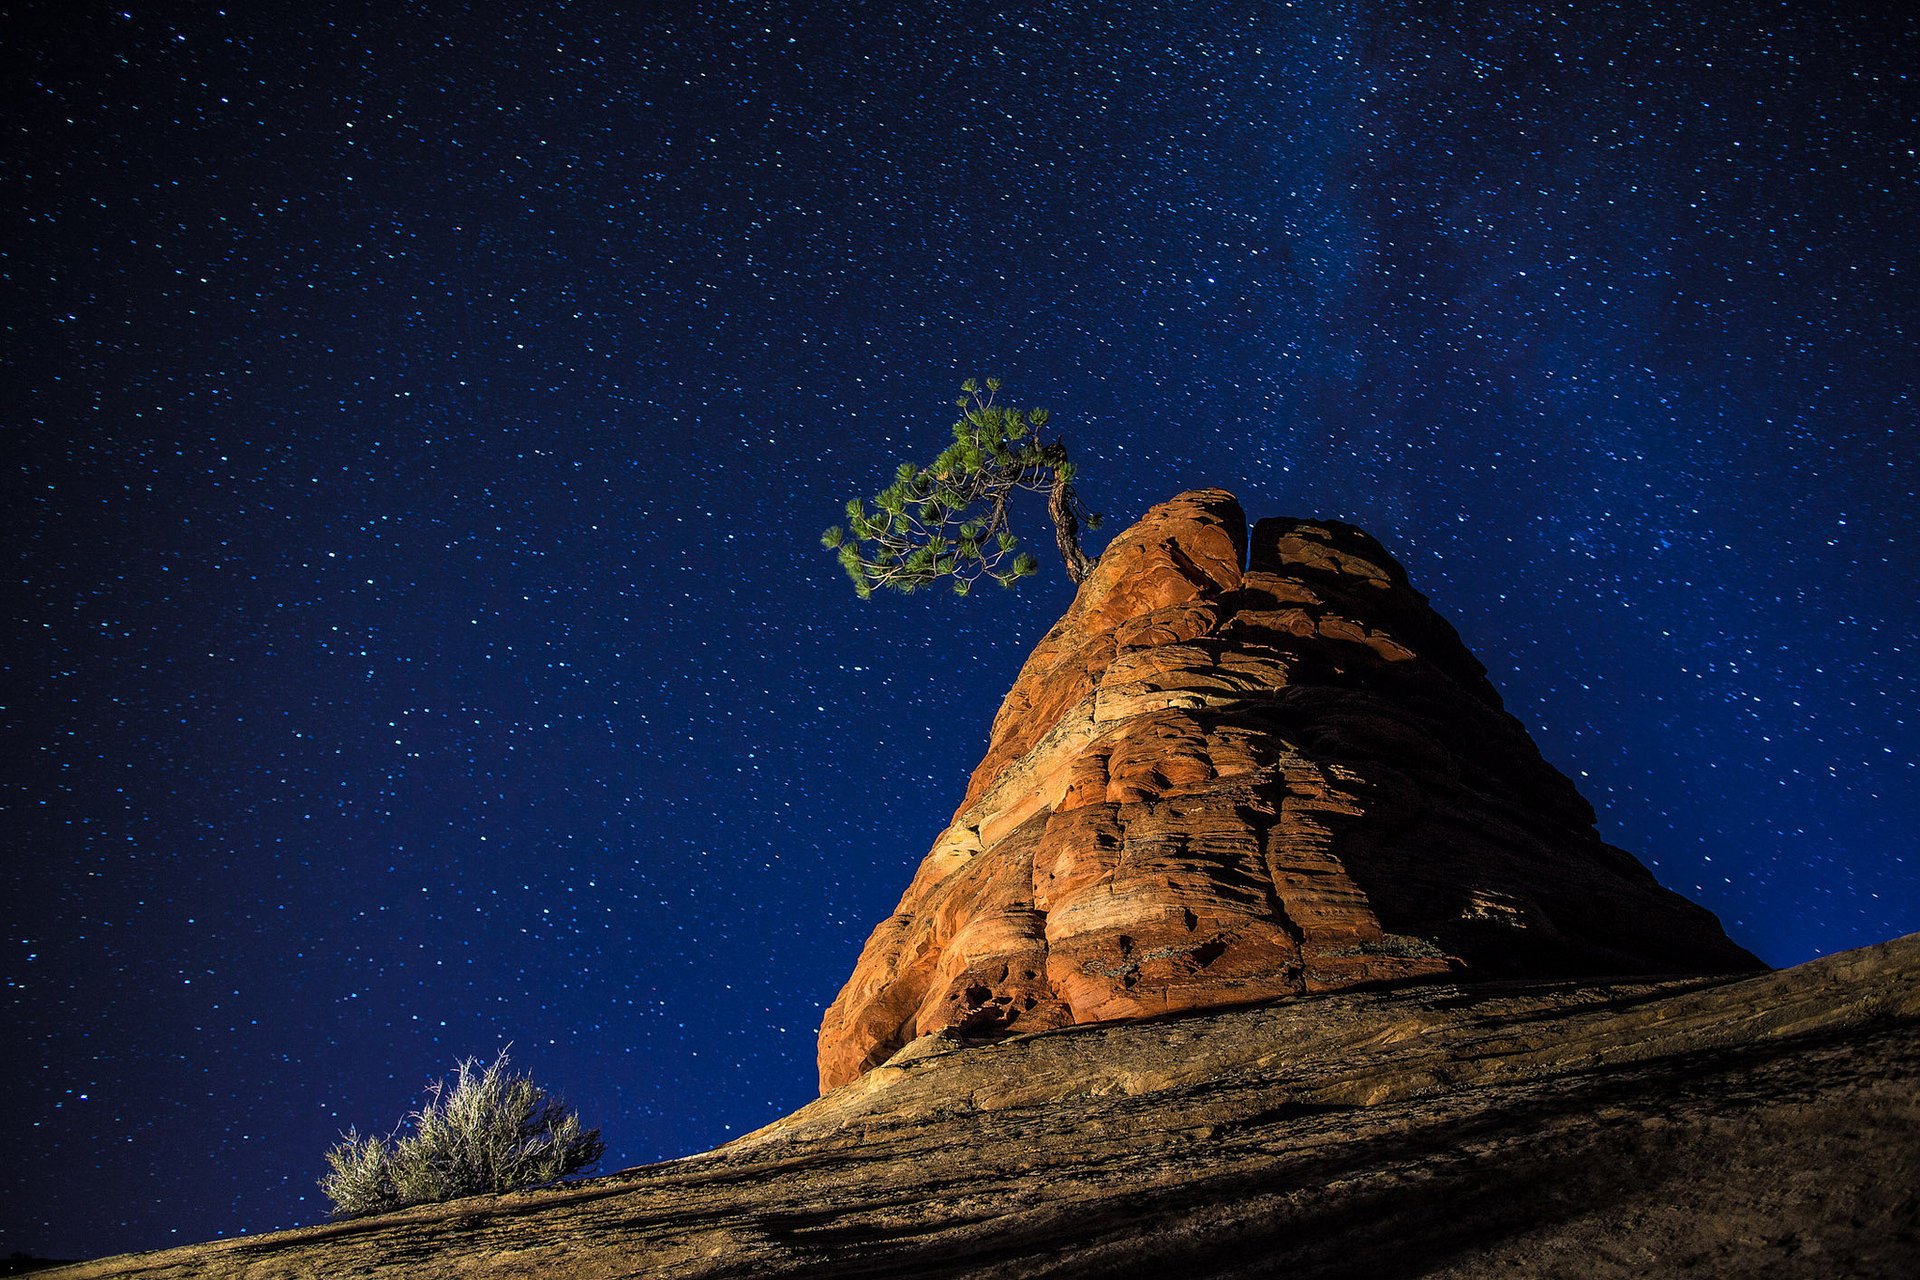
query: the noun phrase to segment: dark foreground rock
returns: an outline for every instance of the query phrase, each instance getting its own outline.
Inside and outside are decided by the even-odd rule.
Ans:
[[[544,1192],[478,1198],[351,1222],[79,1264],[48,1276],[208,1278],[649,1277],[1395,1277],[1898,1276],[1920,1275],[1920,934],[1759,977],[1402,985],[1134,1022],[1081,1026],[963,1046],[953,1031],[934,1034],[784,1120],[711,1153]]]

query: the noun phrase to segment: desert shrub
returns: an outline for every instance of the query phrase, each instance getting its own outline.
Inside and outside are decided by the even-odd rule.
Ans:
[[[329,1198],[336,1216],[360,1216],[398,1207],[400,1203],[392,1172],[392,1151],[386,1142],[348,1129],[340,1142],[324,1154],[330,1172],[320,1179],[320,1187]]]
[[[354,1217],[409,1205],[542,1185],[592,1166],[605,1151],[597,1129],[583,1131],[578,1115],[527,1077],[510,1071],[508,1055],[503,1049],[492,1064],[483,1067],[472,1057],[459,1063],[453,1079],[434,1082],[421,1106],[401,1123],[412,1131],[385,1139],[361,1135],[350,1128],[324,1155],[330,1171],[319,1181],[337,1216]]]

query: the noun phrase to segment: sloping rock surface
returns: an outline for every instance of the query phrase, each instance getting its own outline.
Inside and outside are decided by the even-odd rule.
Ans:
[[[964,799],[890,916],[875,929],[819,1032],[822,1091],[850,1081],[919,1036],[950,1027],[974,1035],[1142,1017],[1417,978],[1730,972],[1760,968],[1709,913],[1661,887],[1639,862],[1597,837],[1592,809],[1502,706],[1483,669],[1380,545],[1361,530],[1333,522],[1262,520],[1249,537],[1239,504],[1224,490],[1198,490],[1156,507],[1109,546],[1063,619],[1040,641],[1002,705]]]
[[[1920,935],[1756,977],[1601,983],[1562,981],[1405,984],[1393,990],[1345,991],[1231,1010],[1071,1028],[960,1048],[955,1032],[926,1036],[882,1067],[772,1126],[711,1153],[553,1190],[430,1205],[375,1218],[87,1263],[46,1273],[61,1280],[203,1280],[697,1277],[1350,1278],[1415,1277],[1908,1277],[1920,1273]]]

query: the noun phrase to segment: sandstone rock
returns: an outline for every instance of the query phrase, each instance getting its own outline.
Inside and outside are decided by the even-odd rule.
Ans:
[[[1735,972],[1761,967],[1703,910],[1665,889],[1631,856],[1599,840],[1592,810],[1504,709],[1484,670],[1376,540],[1338,522],[1262,520],[1249,537],[1239,504],[1223,490],[1198,490],[1158,506],[1112,542],[1066,614],[1037,645],[995,718],[987,750],[949,827],[936,841],[892,916],[876,927],[819,1033],[822,1090],[849,1083],[917,1037],[948,1028],[974,1037],[1161,1014],[1418,978]]]
[[[1547,1277],[1912,1276],[1920,1265],[1920,935],[1766,974],[1714,922],[1595,835],[1592,811],[1504,710],[1480,666],[1373,539],[1338,523],[1263,520],[1250,535],[1230,495],[1204,490],[1163,505],[1117,540],[1010,691],[953,825],[935,842],[894,914],[876,928],[821,1033],[824,1097],[717,1151],[556,1188],[413,1207],[387,1215],[78,1264],[47,1273],[62,1280],[267,1280],[683,1277],[1249,1278],[1369,1280],[1386,1275]]]
[[[862,1278],[1364,1280],[1385,1276],[1524,1276],[1542,1280],[1916,1275],[1920,1266],[1920,935],[1760,976],[1600,982],[1549,980],[1411,984],[968,1044],[952,1030],[924,1037],[853,1084],[715,1152],[552,1189],[420,1206],[388,1215],[89,1262],[49,1273],[49,1280],[511,1280]]]

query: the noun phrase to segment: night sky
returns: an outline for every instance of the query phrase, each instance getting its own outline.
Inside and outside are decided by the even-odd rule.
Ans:
[[[319,1221],[321,1152],[347,1124],[385,1132],[456,1059],[501,1048],[605,1130],[608,1170],[712,1147],[810,1099],[818,1018],[955,805],[1018,663],[1071,597],[1056,561],[1018,591],[858,600],[816,537],[849,499],[944,444],[960,379],[997,373],[1014,399],[1050,408],[1111,528],[1185,487],[1224,484],[1256,515],[1341,517],[1381,536],[1487,665],[1509,705],[1600,809],[1600,828],[1776,965],[1920,930],[1920,503],[1913,403],[1920,25],[1897,5],[676,3],[101,5],[0,5],[7,608],[0,1250],[86,1256]]]

